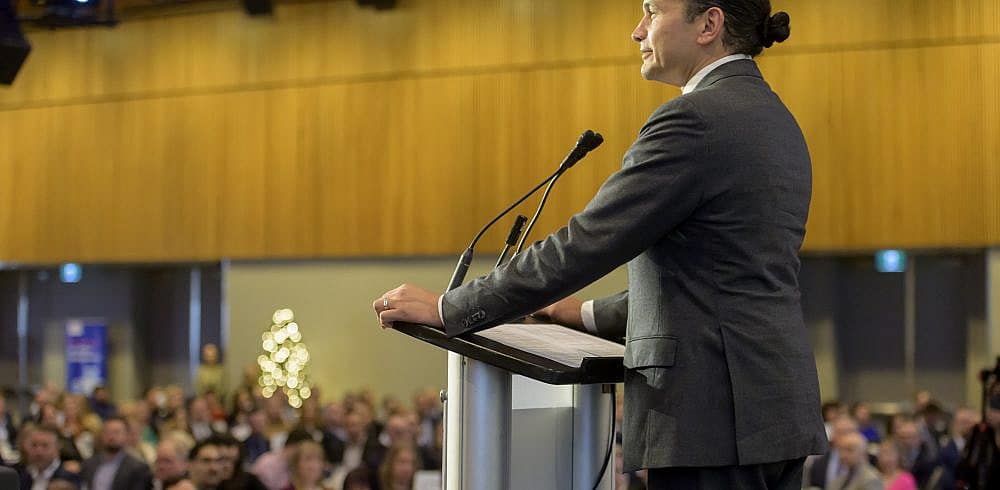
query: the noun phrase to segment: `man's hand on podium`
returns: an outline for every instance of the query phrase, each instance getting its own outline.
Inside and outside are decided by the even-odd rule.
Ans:
[[[537,320],[547,318],[549,322],[558,324],[580,330],[584,328],[581,311],[582,301],[576,297],[570,296],[538,311],[531,317]]]
[[[444,329],[438,308],[438,303],[440,295],[414,285],[404,284],[385,293],[373,302],[373,307],[378,317],[381,328],[392,328],[394,322],[399,321],[418,324]]]

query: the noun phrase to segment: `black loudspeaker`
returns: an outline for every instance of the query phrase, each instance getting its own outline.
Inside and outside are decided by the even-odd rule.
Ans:
[[[0,0],[0,84],[8,85],[12,84],[15,78],[31,49],[30,45],[21,30],[12,4],[13,0]]]
[[[396,0],[357,0],[357,4],[361,7],[372,7],[378,10],[386,10],[394,8],[396,4]]]
[[[249,16],[270,15],[273,13],[273,4],[271,0],[242,0],[243,5],[246,12]]]

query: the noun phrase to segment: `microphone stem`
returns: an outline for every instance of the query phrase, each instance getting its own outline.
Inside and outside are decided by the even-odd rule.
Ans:
[[[560,170],[551,178],[546,189],[534,214],[525,231],[522,235],[515,251],[515,254],[520,253],[529,235],[546,203],[552,189],[554,185],[562,175],[562,170]]]

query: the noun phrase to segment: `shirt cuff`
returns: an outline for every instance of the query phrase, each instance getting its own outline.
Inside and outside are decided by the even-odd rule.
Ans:
[[[582,321],[586,331],[596,335],[598,332],[594,315],[594,301],[590,300],[582,303],[581,312]]]
[[[438,309],[439,317],[441,321],[442,327],[446,329],[446,327],[444,327],[443,306],[443,294],[439,296],[438,303]]]

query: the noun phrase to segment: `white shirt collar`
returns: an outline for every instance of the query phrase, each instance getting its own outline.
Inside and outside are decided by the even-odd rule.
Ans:
[[[693,91],[704,78],[716,68],[730,62],[740,60],[752,60],[751,56],[744,54],[736,54],[721,58],[703,68],[690,79],[682,89],[682,94],[687,94]]]
[[[59,458],[56,458],[48,467],[41,471],[39,471],[34,467],[28,464],[27,469],[29,474],[33,480],[37,480],[41,479],[46,481],[50,480],[52,476],[60,466],[61,462]]]

